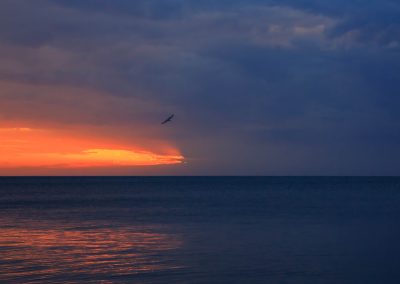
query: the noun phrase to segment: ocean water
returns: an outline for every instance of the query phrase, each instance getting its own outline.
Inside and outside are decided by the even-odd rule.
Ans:
[[[0,178],[0,283],[303,283],[400,283],[400,178],[388,177],[57,177]]]

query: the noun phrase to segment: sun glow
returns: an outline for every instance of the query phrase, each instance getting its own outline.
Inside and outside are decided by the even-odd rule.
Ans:
[[[0,168],[37,167],[66,168],[95,167],[132,166],[146,166],[178,164],[182,162],[183,158],[178,151],[170,146],[168,153],[159,153],[144,149],[140,149],[127,145],[121,145],[114,143],[106,142],[98,138],[79,136],[71,136],[56,130],[46,130],[27,128],[0,128]]]

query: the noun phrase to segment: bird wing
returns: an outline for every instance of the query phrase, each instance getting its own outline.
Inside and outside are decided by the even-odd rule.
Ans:
[[[173,114],[170,116],[165,120],[160,124],[164,124],[170,121],[171,121],[174,116],[174,114]]]

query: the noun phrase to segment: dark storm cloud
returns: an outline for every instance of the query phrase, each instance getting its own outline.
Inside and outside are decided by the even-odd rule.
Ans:
[[[6,81],[90,88],[111,94],[111,97],[133,99],[127,105],[140,116],[128,114],[130,108],[122,107],[119,103],[109,102],[109,114],[103,114],[104,106],[87,108],[85,115],[74,115],[86,123],[112,124],[133,123],[139,119],[149,122],[156,113],[161,116],[163,108],[177,113],[177,127],[169,137],[175,139],[193,164],[186,173],[325,174],[397,174],[393,169],[399,166],[394,157],[400,158],[400,152],[397,148],[400,116],[398,112],[400,83],[400,5],[395,1],[324,1],[226,0],[217,1],[149,0],[143,1],[69,0],[39,1],[5,0],[0,3],[0,79]],[[65,92],[32,97],[25,93],[19,95],[38,104],[47,104],[49,96],[57,102],[57,96],[65,96]],[[147,107],[135,107],[135,101],[143,101]],[[53,111],[46,118],[58,121]],[[65,114],[62,122],[69,121]],[[66,106],[59,107],[68,113]]]

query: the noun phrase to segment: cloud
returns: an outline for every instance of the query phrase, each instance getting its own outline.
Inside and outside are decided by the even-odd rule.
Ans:
[[[36,126],[76,129],[85,126],[102,135],[111,135],[123,140],[136,139],[142,144],[156,144],[160,141],[169,141],[180,149],[188,159],[185,171],[192,173],[360,173],[368,172],[391,173],[395,164],[386,152],[391,152],[394,158],[400,155],[396,147],[399,116],[397,111],[399,83],[398,25],[399,5],[394,1],[371,1],[361,5],[356,0],[344,1],[289,0],[207,1],[157,0],[135,1],[71,0],[39,1],[7,0],[0,3],[0,115],[2,123],[19,127],[18,122],[29,122]],[[171,112],[177,114],[173,127],[159,129],[159,121]],[[357,159],[363,167],[358,169]]]

